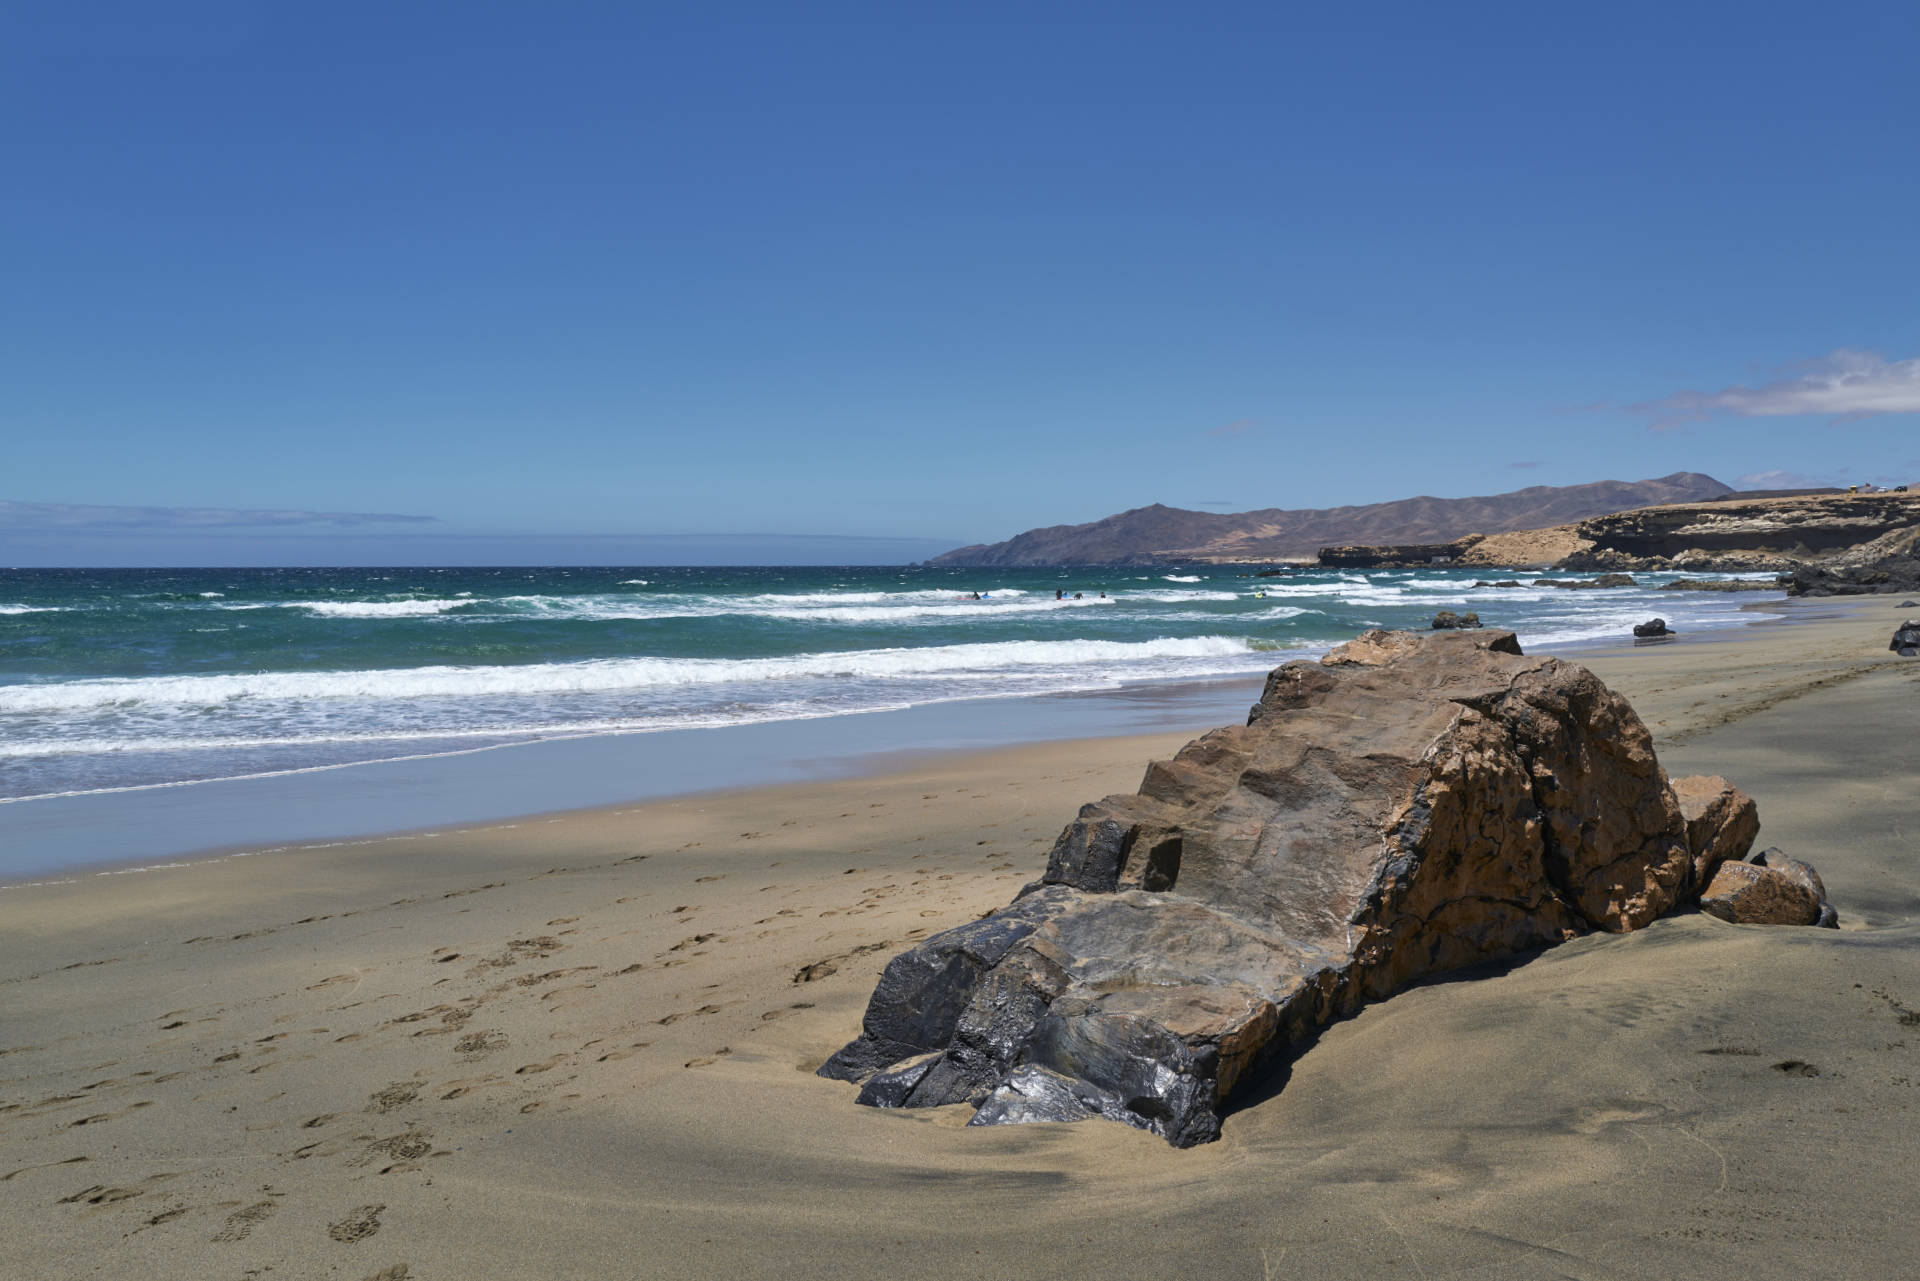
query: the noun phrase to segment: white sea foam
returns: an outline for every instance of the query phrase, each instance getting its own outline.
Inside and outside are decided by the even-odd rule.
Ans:
[[[649,585],[650,580],[636,579],[631,580],[621,580],[620,585],[633,585],[644,586]]]
[[[1152,667],[1157,660],[1244,659],[1255,652],[1244,638],[1205,636],[1132,642],[1091,640],[1011,641],[819,653],[753,659],[633,658],[541,664],[131,678],[0,686],[0,713],[44,713],[151,704],[222,706],[241,700],[394,699],[597,693],[712,684],[828,679],[898,680],[1013,673],[1023,670]]]
[[[305,609],[321,617],[364,619],[432,616],[469,605],[471,601],[458,599],[411,599],[407,600],[377,602],[365,601],[332,602],[320,601],[306,601],[290,602],[293,606]]]
[[[1185,583],[1195,583],[1203,581],[1203,577],[1196,575],[1162,575],[1163,581]]]
[[[20,615],[32,613],[55,612],[66,612],[62,607],[40,607],[17,604],[0,604],[0,615]]]

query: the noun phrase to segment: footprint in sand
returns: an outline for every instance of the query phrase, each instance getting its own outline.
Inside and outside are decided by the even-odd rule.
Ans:
[[[697,1068],[712,1065],[732,1052],[730,1047],[722,1047],[709,1055],[689,1061],[684,1064],[684,1068]]]
[[[386,1207],[383,1203],[360,1206],[347,1217],[329,1225],[327,1230],[329,1237],[338,1242],[351,1244],[375,1235],[380,1229],[379,1217]]]
[[[222,1229],[210,1239],[217,1243],[229,1243],[244,1240],[254,1227],[273,1215],[277,1208],[272,1201],[261,1201],[235,1211],[229,1215]]]
[[[368,1275],[363,1281],[408,1281],[411,1276],[408,1263],[402,1262]]]
[[[471,1060],[479,1058],[504,1047],[509,1043],[509,1038],[505,1033],[495,1030],[481,1030],[466,1034],[457,1041],[454,1048],[463,1059]]]
[[[370,1103],[367,1111],[384,1114],[416,1101],[421,1091],[421,1085],[417,1082],[404,1081],[393,1083],[370,1096]]]
[[[393,1162],[410,1162],[427,1155],[432,1150],[431,1131],[418,1127],[411,1127],[406,1131],[369,1144],[347,1164],[357,1167],[369,1165],[378,1160]],[[380,1173],[387,1173],[393,1167],[390,1165]]]
[[[543,1073],[552,1069],[566,1060],[566,1054],[556,1054],[546,1060],[536,1063],[528,1064],[516,1069],[515,1074],[522,1075]]]

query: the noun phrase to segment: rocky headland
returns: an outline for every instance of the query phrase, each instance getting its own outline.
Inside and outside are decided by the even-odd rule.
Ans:
[[[1305,1042],[1321,1025],[1430,976],[1598,931],[1629,932],[1696,900],[1724,863],[1745,856],[1759,827],[1753,801],[1722,778],[1668,779],[1634,710],[1581,665],[1523,654],[1510,631],[1444,630],[1430,634],[1370,631],[1317,661],[1293,661],[1273,671],[1246,724],[1212,731],[1149,768],[1139,791],[1087,804],[1056,840],[1044,874],[1005,908],[924,941],[889,962],[867,1007],[861,1035],[830,1058],[820,1074],[860,1084],[860,1102],[885,1107],[974,1106],[973,1125],[1102,1117],[1147,1129],[1182,1147],[1211,1140],[1235,1091]],[[1745,896],[1773,908],[1795,894],[1769,882]]]
[[[1329,546],[1321,551],[1322,566],[1347,568],[1548,566],[1564,571],[1620,573],[1625,571],[1725,573],[1766,572],[1778,574],[1791,595],[1825,595],[1920,591],[1920,493],[1884,492],[1869,494],[1824,493],[1765,496],[1729,495],[1702,502],[1672,503],[1616,512],[1553,528],[1485,536],[1469,535],[1444,544],[1410,543]],[[1751,586],[1723,580],[1698,590],[1753,590]]]
[[[1637,482],[1604,481],[1575,486],[1536,486],[1500,494],[1452,499],[1423,496],[1395,501],[1322,509],[1262,509],[1238,513],[1202,512],[1155,504],[1086,523],[1032,529],[1002,542],[962,547],[933,559],[938,566],[1129,565],[1184,563],[1255,564],[1312,560],[1321,549],[1332,545],[1398,543],[1445,544],[1471,535],[1478,540],[1516,532],[1532,533],[1590,517],[1654,503],[1691,502],[1733,492],[1729,487],[1705,474],[1685,472]]]

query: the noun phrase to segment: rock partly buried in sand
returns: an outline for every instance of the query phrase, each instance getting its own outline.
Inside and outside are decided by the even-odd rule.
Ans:
[[[1751,801],[1719,780],[1685,781],[1680,800],[1656,762],[1648,731],[1627,703],[1581,666],[1522,654],[1511,631],[1369,632],[1322,658],[1276,668],[1246,724],[1212,731],[1148,770],[1140,791],[1086,805],[1054,845],[1045,875],[1003,910],[918,944],[889,963],[866,1010],[863,1034],[828,1060],[821,1075],[863,1083],[862,1101],[887,1106],[975,1105],[974,1124],[1108,1117],[1150,1130],[1183,1147],[1217,1137],[1221,1106],[1239,1084],[1323,1023],[1424,977],[1588,932],[1635,930],[1690,898],[1723,860],[1743,857],[1755,826]]]
[[[1669,630],[1663,618],[1655,617],[1642,624],[1635,625],[1632,629],[1634,637],[1641,639],[1668,637],[1676,634]]]
[[[1443,610],[1438,612],[1431,621],[1431,630],[1464,629],[1475,629],[1483,626],[1477,613],[1456,614],[1452,611]]]
[[[1753,855],[1750,861],[1722,863],[1699,900],[1702,911],[1735,924],[1838,927],[1837,913],[1826,900],[1824,885],[1812,867],[1773,848]]]
[[[1890,650],[1906,657],[1920,656],[1920,620],[1909,619],[1903,621],[1894,634],[1889,646]]]

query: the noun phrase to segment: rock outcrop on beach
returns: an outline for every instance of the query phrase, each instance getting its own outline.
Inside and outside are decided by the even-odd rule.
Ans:
[[[1003,542],[964,547],[935,558],[931,564],[945,566],[1107,565],[1195,562],[1250,562],[1312,558],[1324,547],[1347,544],[1447,544],[1467,536],[1500,536],[1516,531],[1533,531],[1649,504],[1697,501],[1733,491],[1708,475],[1684,472],[1637,482],[1604,481],[1574,486],[1538,486],[1496,495],[1450,499],[1427,497],[1329,509],[1264,509],[1232,514],[1194,511],[1156,504],[1082,524],[1035,528]],[[1578,545],[1552,540],[1547,548],[1513,546],[1501,554],[1523,560],[1482,560],[1481,564],[1550,562]],[[1427,564],[1435,551],[1413,563]]]
[[[1044,875],[1005,909],[922,942],[889,963],[866,1010],[862,1034],[827,1061],[820,1074],[861,1084],[860,1101],[890,1108],[972,1104],[975,1124],[1105,1117],[1148,1129],[1181,1147],[1217,1137],[1222,1107],[1238,1088],[1332,1019],[1428,976],[1596,931],[1628,932],[1693,899],[1726,860],[1743,857],[1758,826],[1751,800],[1720,778],[1670,784],[1633,709],[1580,665],[1523,655],[1511,631],[1368,632],[1316,662],[1294,661],[1273,671],[1246,724],[1212,731],[1148,769],[1139,792],[1087,804],[1056,840]]]

